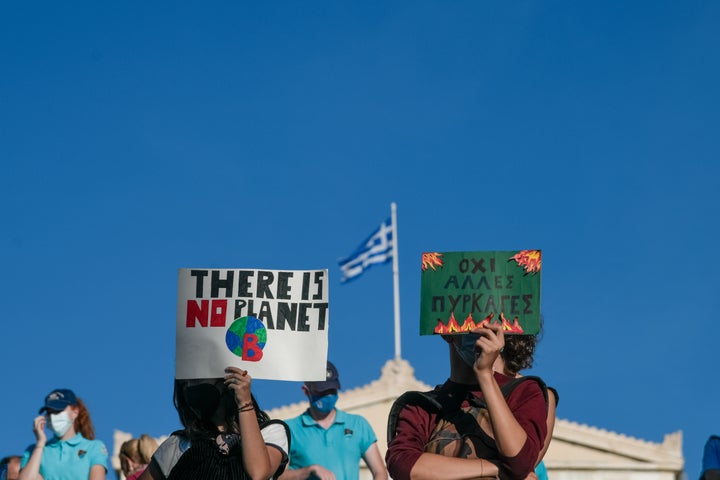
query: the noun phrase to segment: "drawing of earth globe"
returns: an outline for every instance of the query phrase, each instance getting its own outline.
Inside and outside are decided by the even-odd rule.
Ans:
[[[253,353],[256,349],[262,350],[266,344],[267,336],[267,330],[263,323],[255,317],[251,316],[247,316],[235,319],[227,330],[225,342],[228,348],[232,353],[242,358],[252,359]],[[257,342],[253,342],[251,348],[245,348],[244,342],[247,335],[252,335],[257,338]]]

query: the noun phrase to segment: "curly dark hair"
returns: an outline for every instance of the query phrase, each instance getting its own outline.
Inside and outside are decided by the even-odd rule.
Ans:
[[[507,335],[505,338],[505,345],[501,355],[505,361],[506,368],[512,373],[516,374],[520,371],[531,367],[533,363],[533,358],[538,339],[536,335]]]
[[[197,411],[189,405],[185,392],[189,385],[188,380],[180,380],[176,379],[174,388],[173,401],[184,429],[185,435],[189,438],[205,438],[216,435],[218,431],[211,418],[198,415]],[[221,393],[218,407],[222,404],[225,414],[224,420],[228,427],[230,433],[240,433],[238,408],[231,390],[224,385],[222,377],[215,379],[206,379],[208,383],[215,385]],[[251,399],[255,410],[258,423],[261,427],[271,419],[261,408],[252,394]]]
[[[542,335],[543,316],[541,314],[540,319],[540,331],[535,335],[528,335],[510,334],[505,336],[505,345],[501,354],[505,362],[507,368],[511,373],[516,374],[520,371],[526,369],[531,368],[533,364],[535,349]]]

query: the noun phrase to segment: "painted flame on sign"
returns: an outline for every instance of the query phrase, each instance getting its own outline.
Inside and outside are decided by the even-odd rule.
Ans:
[[[490,324],[498,324],[502,325],[503,331],[510,333],[521,334],[525,332],[520,325],[517,316],[511,324],[505,317],[503,312],[501,312],[498,321],[493,321],[494,313],[491,313],[479,322],[475,322],[472,317],[472,312],[468,315],[461,326],[457,321],[452,311],[451,315],[446,325],[439,319],[438,324],[434,329],[434,333],[443,335],[448,334],[455,334],[465,332],[469,332],[474,329],[486,326]]]
[[[429,267],[430,268],[435,271],[436,267],[441,268],[443,267],[444,263],[442,259],[443,254],[435,252],[424,252],[422,255],[422,271],[426,271]]]
[[[525,269],[526,274],[539,272],[541,269],[541,250],[522,250],[510,258],[508,261],[514,260],[517,264]]]

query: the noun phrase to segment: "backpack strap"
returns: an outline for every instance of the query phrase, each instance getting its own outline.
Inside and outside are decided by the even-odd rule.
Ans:
[[[433,390],[424,392],[420,391],[409,391],[404,393],[396,399],[392,406],[388,417],[387,434],[387,439],[388,445],[393,437],[394,439],[397,420],[402,409],[407,405],[416,405],[426,410],[433,412],[440,412],[444,406],[438,400],[438,386]]]
[[[533,381],[537,383],[541,390],[547,407],[548,403],[548,388],[545,383],[539,376],[526,376],[518,377],[513,379],[502,387],[501,390],[503,392],[503,396],[507,399],[516,388],[521,384],[526,381]]]
[[[450,402],[446,395],[442,395],[441,391],[441,386],[436,386],[433,390],[424,392],[420,391],[409,391],[404,393],[396,399],[392,406],[388,417],[387,434],[387,444],[394,438],[398,418],[401,411],[406,405],[416,405],[430,412],[439,413],[443,413],[454,410],[450,404],[456,402]],[[504,398],[507,399],[520,384],[526,381],[536,381],[540,387],[544,397],[547,409],[548,401],[548,388],[543,380],[537,376],[523,376],[512,379],[500,388]],[[479,399],[473,395],[470,395],[470,402],[479,407],[488,408],[483,398]]]

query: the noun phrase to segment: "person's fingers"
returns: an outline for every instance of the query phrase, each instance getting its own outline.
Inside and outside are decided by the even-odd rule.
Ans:
[[[226,367],[225,372],[224,383],[229,389],[233,391],[235,399],[239,406],[251,402],[251,382],[252,378],[246,370],[235,367]]]
[[[34,428],[38,430],[44,428],[45,421],[45,417],[43,416],[39,416],[34,419],[33,424]]]
[[[249,381],[251,378],[248,374],[247,370],[240,369],[235,367],[228,367],[225,369],[226,375],[225,373],[224,380],[225,384],[229,386],[241,384],[245,380]]]
[[[497,349],[502,349],[505,343],[504,338],[504,332],[503,328],[501,324],[490,324],[480,331],[481,339],[485,339],[490,343],[488,344],[497,345]]]
[[[225,370],[225,375],[224,377],[226,384],[232,383],[237,384],[240,379],[246,378],[250,379],[250,377],[247,370],[236,368],[238,367],[227,367]]]

